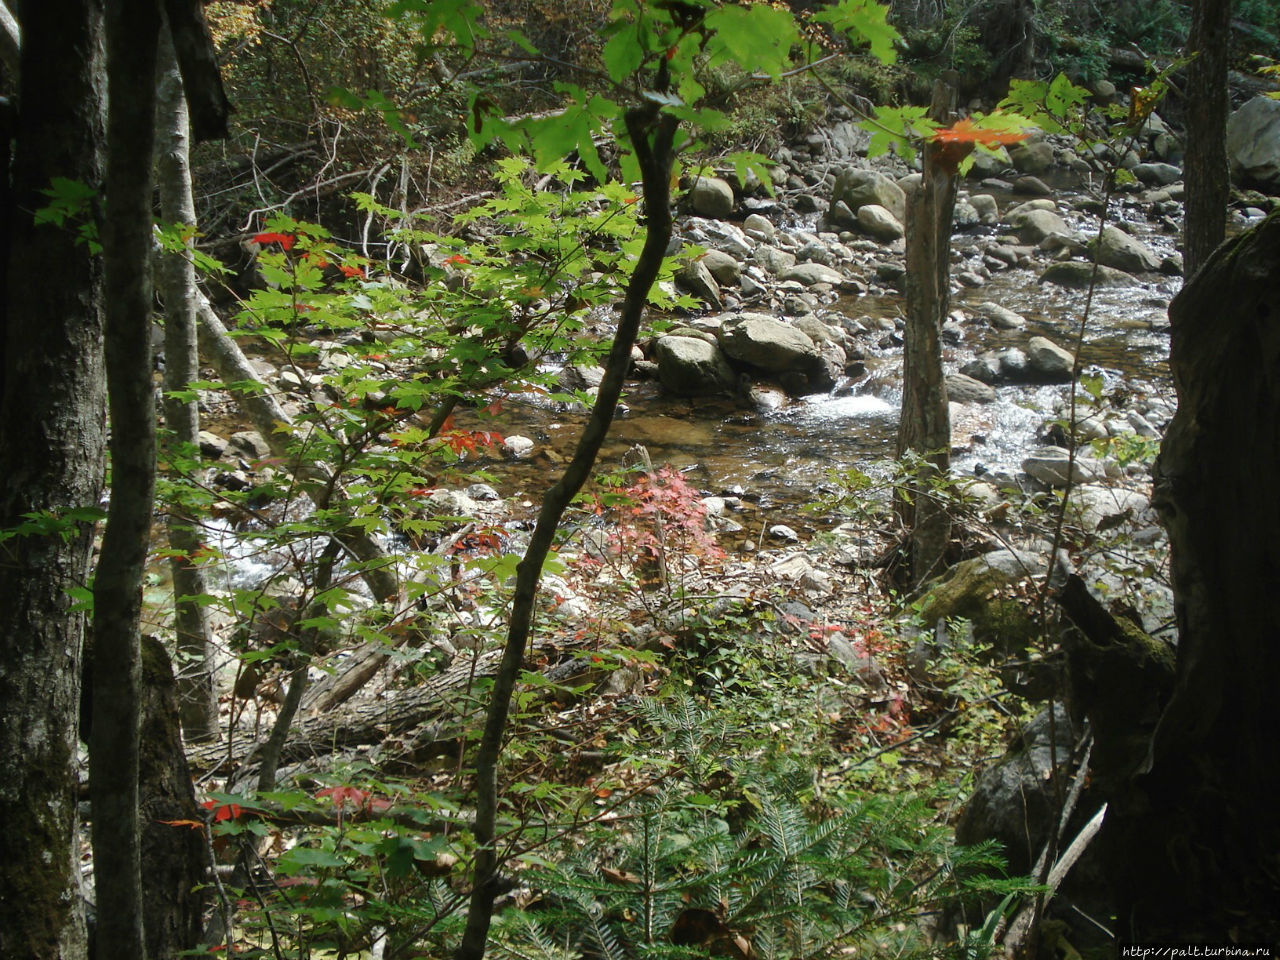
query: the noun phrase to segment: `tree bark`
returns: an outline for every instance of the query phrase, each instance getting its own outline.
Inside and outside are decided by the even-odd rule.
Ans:
[[[46,190],[55,176],[95,188],[100,183],[104,113],[101,0],[60,0],[25,6],[11,202],[1,213],[10,256],[3,266],[7,292],[0,309],[0,529],[11,531],[33,512],[62,520],[60,525],[0,541],[0,809],[4,809],[4,829],[0,830],[0,957],[4,960],[83,960],[86,947],[79,883],[75,769],[83,619],[67,591],[85,584],[92,542],[92,522],[66,512],[97,507],[102,487],[105,400],[102,379],[100,265],[74,227],[35,223],[33,212],[47,206]],[[91,202],[82,218],[95,219]]]
[[[141,854],[147,958],[165,960],[194,949],[201,940],[203,916],[209,892],[206,882],[209,864],[203,832],[172,821],[201,821],[180,730],[177,686],[165,648],[152,637],[142,638],[142,727],[140,741],[140,807],[142,823]]]
[[[1186,276],[1192,276],[1224,238],[1230,189],[1229,169],[1225,145],[1225,129],[1229,110],[1228,89],[1228,60],[1232,2],[1228,0],[1193,0],[1191,26],[1187,48],[1193,58],[1186,68],[1186,153],[1184,167],[1186,194],[1184,221],[1184,267]]]
[[[898,457],[911,453],[921,458],[913,479],[908,482],[908,495],[899,499],[899,509],[911,532],[912,582],[920,584],[941,572],[949,536],[949,520],[944,506],[931,494],[932,486],[949,471],[950,437],[949,407],[942,365],[941,330],[949,309],[950,236],[958,181],[957,160],[947,155],[941,145],[928,142],[923,149],[924,169],[921,189],[909,199],[906,229],[906,293],[907,317],[904,337],[903,400],[897,442]],[[953,81],[945,78],[936,81],[929,117],[946,125],[954,114],[956,91]]]
[[[1179,638],[1173,694],[1157,725],[1145,769],[1132,783],[1120,810],[1113,803],[1107,822],[1115,859],[1120,937],[1146,941],[1280,943],[1280,823],[1275,816],[1275,797],[1280,794],[1280,737],[1276,732],[1275,682],[1280,673],[1280,502],[1272,493],[1280,461],[1280,251],[1280,214],[1273,213],[1259,226],[1219,247],[1171,304],[1171,366],[1179,403],[1156,465],[1156,502],[1169,533]]]
[[[211,640],[205,606],[197,598],[208,593],[203,573],[192,557],[201,545],[193,517],[186,515],[177,503],[170,505],[166,517],[169,545],[174,552],[169,561],[173,589],[179,699],[184,733],[189,741],[211,740],[217,733],[217,703],[213,680]],[[197,401],[176,396],[198,378],[197,323],[199,299],[194,266],[186,256],[171,252],[158,258],[156,279],[165,307],[164,412],[169,458],[199,458],[199,413]],[[196,220],[189,160],[189,124],[182,79],[167,32],[162,35],[158,92],[156,170],[161,219],[166,223],[194,227]]]
[[[142,580],[150,538],[155,468],[155,407],[152,383],[150,253],[152,241],[152,172],[157,44],[161,18],[157,0],[116,0],[107,11],[109,105],[106,214],[102,229],[106,307],[104,340],[110,417],[111,499],[94,586],[93,718],[90,751],[90,771],[98,926],[96,954],[101,960],[145,958],[139,819],[140,649],[139,630]]]

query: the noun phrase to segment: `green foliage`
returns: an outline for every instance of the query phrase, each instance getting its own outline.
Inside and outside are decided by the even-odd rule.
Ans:
[[[734,746],[715,716],[686,699],[650,708],[649,717],[678,759],[694,757],[693,777],[674,776],[654,795],[638,796],[619,808],[609,824],[586,833],[579,853],[525,871],[521,878],[537,892],[529,908],[504,918],[496,933],[500,956],[693,957],[713,953],[770,958],[818,956],[854,949],[880,955],[938,955],[909,919],[938,910],[948,899],[981,889],[1003,893],[1026,886],[981,878],[1000,864],[991,847],[956,848],[925,796],[828,794],[816,800],[810,772],[797,765],[764,762]],[[719,758],[718,773],[703,766],[711,757]]]

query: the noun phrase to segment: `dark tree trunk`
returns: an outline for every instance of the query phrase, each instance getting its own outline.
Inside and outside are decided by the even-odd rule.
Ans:
[[[160,18],[157,0],[117,0],[109,6],[107,20],[109,102],[106,212],[102,233],[105,274],[105,349],[111,430],[112,495],[94,587],[93,721],[89,755],[98,922],[96,952],[100,960],[133,960],[145,956],[140,872],[139,787],[140,677],[139,623],[142,579],[149,543],[155,471],[155,410],[150,341],[152,293],[149,265],[152,236],[152,178],[156,61]]]
[[[202,543],[191,516],[184,515],[175,503],[166,514],[169,544],[174,553],[169,562],[173,586],[179,697],[184,733],[189,741],[211,740],[217,733],[217,704],[213,681],[210,635],[204,606],[197,598],[207,593],[202,570],[191,558]],[[160,258],[155,275],[165,307],[164,413],[171,457],[198,458],[199,411],[195,399],[183,399],[179,394],[198,378],[197,325],[199,299],[194,266],[188,257],[171,252]],[[158,96],[156,170],[162,220],[167,224],[196,225],[189,159],[189,120],[182,80],[167,32],[162,39]]]
[[[1186,69],[1186,152],[1184,170],[1186,185],[1184,256],[1185,274],[1191,277],[1224,239],[1230,188],[1225,132],[1229,107],[1227,74],[1232,2],[1228,0],[1193,0],[1188,52],[1194,57]]]
[[[97,0],[53,0],[24,4],[19,107],[12,177],[12,204],[2,212],[10,256],[3,266],[8,290],[0,310],[0,529],[13,530],[31,512],[66,518],[62,529],[32,531],[0,542],[0,807],[4,812],[0,840],[0,958],[8,960],[81,960],[86,950],[78,877],[75,753],[83,620],[67,591],[85,585],[93,525],[66,512],[97,507],[101,491],[104,432],[99,264],[73,226],[36,225],[31,214],[49,203],[44,191],[55,177],[93,187],[100,185],[103,129],[102,4]],[[92,221],[95,211],[88,205],[82,219]]]
[[[1280,666],[1280,499],[1274,495],[1280,452],[1280,216],[1274,213],[1255,229],[1220,246],[1172,303],[1172,370],[1180,404],[1162,446],[1156,472],[1156,501],[1170,537],[1179,639],[1174,690],[1153,737],[1148,770],[1134,780],[1122,806],[1114,803],[1107,824],[1115,855],[1120,936],[1140,940],[1280,943],[1280,825],[1274,810],[1280,791],[1280,737],[1276,734],[1275,686]]]
[[[941,572],[949,534],[949,521],[944,508],[929,494],[932,484],[949,470],[950,436],[949,409],[942,364],[941,330],[949,309],[950,236],[958,182],[957,161],[936,144],[926,144],[923,151],[924,171],[920,191],[909,198],[906,229],[906,293],[907,317],[904,337],[903,400],[897,440],[898,457],[913,453],[922,458],[909,485],[909,496],[900,498],[900,511],[911,532],[912,581],[919,584]],[[955,107],[956,86],[944,78],[936,82],[929,116],[940,123],[949,123]]]
[[[203,914],[207,899],[208,856],[202,831],[172,821],[201,822],[180,731],[177,690],[170,662],[161,643],[147,636],[142,642],[142,723],[140,741],[140,812],[142,824],[141,855],[147,956],[152,960],[167,960],[195,948],[201,940]]]

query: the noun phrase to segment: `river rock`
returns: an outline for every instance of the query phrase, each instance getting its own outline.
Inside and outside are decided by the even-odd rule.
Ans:
[[[866,204],[858,209],[856,215],[859,226],[871,236],[876,239],[887,243],[902,238],[905,232],[903,226],[888,209],[877,204]]]
[[[1136,178],[1144,184],[1158,186],[1167,186],[1181,179],[1183,173],[1176,165],[1160,162],[1148,162],[1138,164],[1132,171]]]
[[[987,301],[978,305],[975,312],[996,329],[1007,330],[1023,329],[1026,325],[1026,320],[1020,315],[1009,309],[991,301]]]
[[[246,430],[234,433],[229,437],[227,443],[233,453],[250,460],[262,460],[270,457],[270,446],[258,431]]]
[[[699,176],[694,182],[689,194],[691,206],[695,212],[703,216],[719,219],[725,219],[731,215],[734,205],[734,196],[732,186],[723,179],[709,176]]]
[[[1052,776],[1056,758],[1060,773],[1068,774],[1077,732],[1064,705],[1054,702],[1054,723],[1050,725],[1048,710],[1043,710],[1013,742],[1006,756],[979,776],[956,826],[956,842],[969,845],[996,840],[1006,858],[1011,875],[1030,873],[1052,829],[1056,829],[1059,813]],[[1096,867],[1099,846],[1095,843],[1088,852]]]
[[[527,437],[512,434],[506,437],[501,446],[501,452],[505,458],[514,460],[527,458],[532,452],[534,448],[534,441]]]
[[[1001,375],[1005,379],[1015,382],[1026,380],[1030,372],[1029,361],[1025,353],[1017,348],[1008,348],[996,354]]]
[[[1280,194],[1280,101],[1264,96],[1257,96],[1247,102],[1228,119],[1226,134],[1226,148],[1233,177],[1244,186],[1257,188],[1270,193]]]
[[[699,260],[684,265],[676,274],[675,278],[678,286],[705,303],[717,309],[722,309],[721,292],[718,284],[708,268],[703,261]]]
[[[1106,225],[1103,230],[1096,247],[1098,263],[1130,273],[1150,272],[1158,270],[1160,266],[1160,258],[1145,244],[1113,225]]]
[[[878,205],[888,210],[900,223],[906,220],[906,197],[904,192],[893,180],[878,172],[861,168],[847,167],[838,175],[832,194],[833,203],[838,201],[844,203],[855,215],[860,207],[871,204]]]
[[[659,378],[665,389],[682,396],[695,396],[731,392],[736,384],[736,375],[718,346],[701,338],[669,335],[658,339],[654,345],[654,356],[658,364]]]
[[[1015,169],[1024,174],[1038,174],[1046,172],[1054,166],[1054,152],[1052,146],[1046,141],[1041,140],[1036,142],[1024,143],[1014,146],[1008,151],[1011,162]]]
[[[988,385],[994,385],[1001,380],[1002,372],[999,358],[993,354],[984,354],[969,361],[962,365],[959,372],[967,377]]]
[[[1013,184],[1013,192],[1019,195],[1037,197],[1048,197],[1052,195],[1053,191],[1044,181],[1037,177],[1028,175],[1024,175],[1016,179]]]
[[[218,460],[225,454],[228,448],[228,442],[221,437],[207,430],[200,430],[198,434],[198,444],[202,456],[209,459]]]
[[[1067,485],[1068,469],[1070,453],[1064,447],[1046,446],[1040,448],[1032,455],[1023,460],[1022,469],[1027,475],[1051,487],[1062,487]],[[1070,475],[1072,483],[1093,483],[1106,479],[1105,465],[1095,459],[1078,454],[1073,463]]]
[[[1083,289],[1088,287],[1094,274],[1094,264],[1081,261],[1064,261],[1052,264],[1043,271],[1039,278],[1039,283],[1049,283],[1073,289]],[[1115,286],[1134,283],[1132,276],[1120,270],[1100,264],[1097,268],[1097,284],[1103,286]]]
[[[768,244],[761,244],[754,250],[753,257],[754,261],[767,272],[776,276],[781,274],[796,264],[797,260],[795,254]]]
[[[961,403],[992,403],[996,398],[995,389],[980,380],[961,373],[955,373],[946,376],[945,380],[947,396],[949,400]]]
[[[790,325],[765,314],[744,313],[724,319],[717,334],[721,349],[730,359],[770,372],[810,369],[820,358],[816,345],[808,336]]]
[[[1075,358],[1071,353],[1046,338],[1037,336],[1030,339],[1027,345],[1027,355],[1031,373],[1037,378],[1052,382],[1070,382],[1074,374]]]
[[[473,517],[479,509],[477,502],[463,492],[444,489],[439,489],[430,493],[424,502],[428,512],[434,514],[461,517]]]
[[[833,285],[839,285],[844,279],[844,275],[834,268],[821,264],[812,262],[799,264],[785,269],[779,274],[779,278],[784,281],[794,280],[806,286],[822,283]]]
[[[1033,208],[1031,209],[1022,209],[1006,215],[1006,220],[1015,230],[1020,240],[1024,243],[1036,244],[1053,235],[1071,236],[1071,232],[1064,220],[1053,210]]]
[[[711,249],[700,260],[718,284],[726,286],[733,286],[739,284],[742,268],[740,262],[733,256],[720,250]]]
[[[1138,491],[1119,487],[1109,487],[1091,484],[1085,484],[1075,487],[1072,496],[1072,507],[1085,530],[1092,531],[1112,529],[1124,524],[1139,526],[1150,506],[1150,498]]]
[[[776,229],[773,223],[765,217],[759,214],[751,214],[743,221],[743,229],[749,237],[762,241],[767,241],[775,235]]]
[[[970,204],[978,214],[981,223],[988,225],[993,225],[999,222],[999,214],[997,201],[990,194],[975,194],[968,198]]]

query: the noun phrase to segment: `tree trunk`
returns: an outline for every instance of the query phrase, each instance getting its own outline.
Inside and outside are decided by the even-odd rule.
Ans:
[[[100,183],[104,109],[101,0],[60,0],[24,6],[21,91],[12,174],[12,203],[1,212],[10,257],[2,266],[7,288],[0,310],[0,529],[11,531],[35,512],[58,522],[0,542],[0,807],[5,813],[0,835],[0,957],[4,960],[83,960],[86,947],[79,886],[75,764],[83,619],[68,591],[85,585],[92,540],[92,522],[67,511],[97,508],[101,491],[104,447],[100,266],[73,226],[36,225],[31,213],[46,206],[52,177],[93,187]],[[91,201],[82,218],[95,218]]]
[[[185,515],[178,504],[171,504],[166,516],[173,587],[179,698],[183,731],[189,741],[211,740],[217,734],[217,703],[213,680],[211,643],[205,605],[196,599],[208,593],[201,569],[191,558],[202,544],[192,517]],[[199,305],[194,266],[186,256],[172,253],[159,257],[155,276],[165,307],[164,411],[169,458],[198,458],[199,411],[197,401],[174,395],[198,379],[197,318]],[[167,32],[162,36],[157,118],[156,172],[162,222],[194,226],[196,218],[190,175],[188,116],[182,81]]]
[[[155,469],[155,410],[150,342],[152,294],[149,265],[152,236],[152,172],[157,44],[160,21],[157,0],[116,0],[107,11],[109,105],[106,215],[101,229],[105,270],[105,348],[110,418],[111,500],[94,587],[93,717],[90,750],[90,772],[98,926],[96,952],[100,960],[145,958],[140,868],[139,793],[140,676],[139,624],[142,580],[149,544]]]
[[[950,236],[958,181],[956,161],[944,153],[940,145],[929,143],[923,149],[924,169],[921,189],[909,199],[906,229],[906,292],[907,316],[904,340],[903,397],[897,444],[899,458],[911,452],[921,458],[913,479],[908,484],[908,494],[899,500],[900,513],[911,531],[911,578],[918,585],[941,572],[949,536],[949,520],[944,506],[930,495],[932,486],[949,471],[950,435],[949,408],[942,365],[941,330],[949,309]],[[936,81],[929,117],[940,123],[949,123],[954,111],[956,93],[954,83],[945,78]]]
[[[142,823],[141,855],[147,956],[153,960],[167,960],[195,948],[201,940],[203,915],[209,892],[206,884],[209,864],[203,832],[171,821],[201,821],[180,732],[178,692],[169,659],[161,643],[147,636],[142,640],[142,724],[140,740],[140,808]]]
[[[1171,365],[1180,405],[1165,437],[1156,470],[1156,502],[1169,533],[1179,637],[1174,691],[1155,731],[1145,773],[1133,780],[1122,810],[1113,805],[1106,824],[1115,859],[1120,937],[1145,941],[1280,943],[1280,824],[1274,813],[1280,791],[1280,736],[1276,731],[1275,685],[1280,669],[1280,500],[1272,494],[1280,463],[1280,255],[1280,214],[1272,214],[1260,226],[1220,246],[1173,301]]]
[[[1225,134],[1229,106],[1227,74],[1231,16],[1231,0],[1193,0],[1191,28],[1187,48],[1193,58],[1186,68],[1186,152],[1184,168],[1186,187],[1184,254],[1185,276],[1192,276],[1224,238],[1230,186]]]

